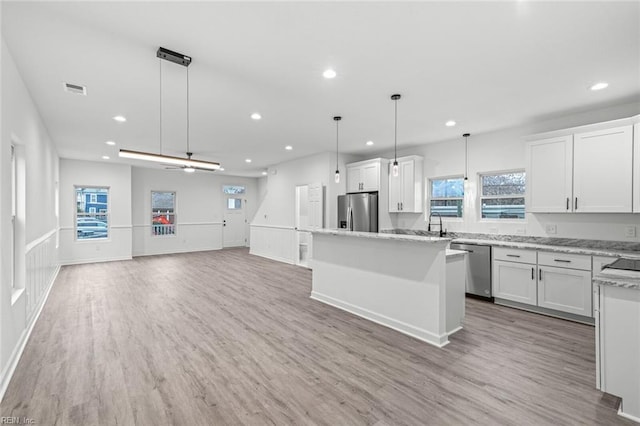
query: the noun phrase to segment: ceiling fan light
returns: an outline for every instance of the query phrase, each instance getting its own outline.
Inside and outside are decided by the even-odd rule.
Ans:
[[[190,166],[184,168],[184,172],[189,173],[194,173],[196,169]]]
[[[160,163],[181,166],[205,169],[208,170],[219,170],[220,167],[219,163],[210,162],[170,156],[156,154],[130,150],[120,149],[119,152],[119,157]]]

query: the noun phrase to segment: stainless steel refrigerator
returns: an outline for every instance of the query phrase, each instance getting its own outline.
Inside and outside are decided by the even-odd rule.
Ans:
[[[338,227],[344,229],[366,232],[378,232],[378,192],[371,193],[357,193],[338,196]]]

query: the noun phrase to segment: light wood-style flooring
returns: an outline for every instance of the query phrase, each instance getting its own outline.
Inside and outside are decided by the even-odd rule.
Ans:
[[[238,424],[413,425],[552,425],[600,425],[631,424],[616,415],[617,399],[595,390],[594,328],[468,299],[465,326],[443,350],[310,299],[311,271],[250,255],[245,248],[216,251],[135,258],[131,261],[63,266],[0,407],[0,415],[33,418],[38,425],[234,425]]]

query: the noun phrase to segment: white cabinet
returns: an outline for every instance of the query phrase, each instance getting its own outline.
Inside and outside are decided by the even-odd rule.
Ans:
[[[606,123],[574,129],[574,134],[554,136],[528,142],[526,146],[527,162],[527,211],[534,213],[582,212],[619,213],[628,213],[632,211],[633,201],[632,193],[633,171],[633,128],[629,118],[615,123]]]
[[[532,250],[513,249],[505,248],[493,248],[492,292],[494,297],[531,305],[537,305],[537,300],[536,251]]]
[[[625,212],[630,213],[632,209],[632,188],[633,148],[632,125],[615,128],[575,134],[574,141],[573,202],[573,212]]]
[[[633,162],[634,166],[633,177],[633,213],[640,213],[640,124],[635,124],[633,132],[634,142],[634,158]]]
[[[381,166],[384,161],[385,165],[387,160],[379,159],[375,159],[349,164],[346,165],[347,173],[347,193],[362,192],[371,192],[380,190],[380,178]]]
[[[570,313],[589,317],[592,316],[592,298],[591,271],[579,270],[557,267],[540,265],[538,273],[538,306]]]
[[[573,136],[569,135],[532,142],[527,145],[527,192],[528,198],[526,206],[528,212],[566,212],[571,211],[572,187]]]
[[[398,176],[393,176],[392,169],[392,162],[389,163],[389,212],[392,213],[404,212],[409,213],[422,213],[423,209],[423,183],[423,161],[422,157],[416,156],[397,158],[399,169]]]

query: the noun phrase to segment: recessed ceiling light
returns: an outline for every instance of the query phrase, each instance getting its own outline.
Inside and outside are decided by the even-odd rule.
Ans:
[[[445,125],[448,127],[452,127],[456,125],[456,122],[454,120],[450,120],[445,123]]]
[[[101,159],[105,160],[109,160],[110,158],[109,156],[105,155],[101,157],[103,158]]]
[[[125,117],[121,115],[116,115],[118,116],[114,116],[113,119],[114,120],[118,122],[125,122],[127,121],[126,117]]]
[[[251,116],[252,119],[255,120],[260,120],[262,118],[261,115],[262,114],[256,113],[252,113]]]
[[[367,147],[368,146],[370,146],[374,145],[374,142],[370,140],[366,142]]]
[[[292,146],[288,145],[284,148],[287,150],[292,150],[293,148]]]
[[[249,158],[248,158],[246,159],[245,160],[246,163],[250,163],[253,161]]]
[[[608,87],[608,83],[604,82],[598,82],[590,87],[590,90],[595,91],[601,90],[606,88]]]
[[[104,143],[110,146],[115,146],[116,144],[116,142],[112,141],[107,141]]]
[[[323,72],[323,77],[327,79],[331,79],[336,77],[337,74],[336,73],[333,69],[328,69]]]
[[[263,176],[268,174],[268,172],[267,171],[263,171],[262,174]]]

